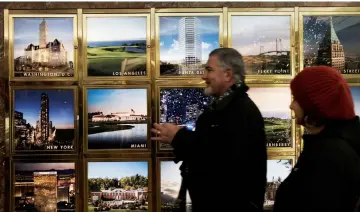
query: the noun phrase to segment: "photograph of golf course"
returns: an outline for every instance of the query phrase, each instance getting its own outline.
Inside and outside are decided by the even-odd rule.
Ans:
[[[255,103],[259,108],[264,118],[265,124],[265,128],[267,139],[267,147],[292,147],[292,141],[291,130],[292,126],[291,119],[291,112],[289,108],[291,101],[291,93],[289,87],[251,87],[248,92],[249,96]]]
[[[138,17],[87,17],[87,46],[88,76],[146,76],[147,72],[146,68],[147,54],[146,44],[147,30],[147,17],[136,16]]]

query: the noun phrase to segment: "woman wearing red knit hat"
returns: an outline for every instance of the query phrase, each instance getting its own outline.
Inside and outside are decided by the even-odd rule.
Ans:
[[[291,89],[294,99],[289,108],[294,111],[296,123],[304,126],[309,134],[303,135],[304,144],[304,148],[294,168],[290,174],[279,187],[277,191],[274,207],[274,212],[354,212],[360,195],[360,126],[359,117],[355,116],[354,104],[349,86],[338,71],[333,68],[325,66],[307,67],[297,75],[291,82]]]

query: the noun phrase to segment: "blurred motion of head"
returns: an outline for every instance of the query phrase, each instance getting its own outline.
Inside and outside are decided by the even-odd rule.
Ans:
[[[245,78],[245,68],[243,59],[241,54],[236,50],[232,48],[219,48],[214,50],[209,54],[209,58],[207,62],[204,74],[202,77],[206,84],[205,93],[207,95],[215,96],[215,97],[223,95],[232,85],[238,82],[244,82]]]

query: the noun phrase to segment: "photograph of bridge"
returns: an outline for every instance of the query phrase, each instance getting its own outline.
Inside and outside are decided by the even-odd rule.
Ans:
[[[286,75],[291,74],[291,70],[290,57],[291,53],[290,48],[290,16],[233,16],[231,21],[233,26],[242,26],[232,28],[232,47],[238,50],[244,58],[246,70],[246,74],[251,75]]]
[[[360,16],[305,16],[304,19],[303,24],[304,66],[325,65],[338,69],[343,74],[360,74],[360,43],[358,37],[360,33]]]

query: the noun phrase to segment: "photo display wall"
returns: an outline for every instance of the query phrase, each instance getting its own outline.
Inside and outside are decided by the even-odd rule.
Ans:
[[[210,52],[217,48],[232,47],[241,53],[245,62],[246,82],[249,87],[248,94],[258,107],[264,118],[268,153],[268,172],[264,206],[265,210],[271,210],[278,187],[290,173],[302,149],[302,134],[307,131],[295,123],[295,114],[289,109],[292,99],[289,82],[302,68],[315,65],[325,65],[337,68],[350,83],[357,114],[360,97],[358,80],[360,75],[360,41],[356,35],[360,33],[360,14],[349,8],[342,12],[317,8],[244,9],[236,8],[194,8],[168,9],[151,8],[147,9],[111,10],[73,9],[46,11],[19,11],[5,10],[5,29],[6,69],[9,81],[8,91],[9,95],[8,109],[9,119],[8,131],[11,185],[9,191],[12,211],[51,211],[56,212],[69,211],[80,212],[109,211],[120,212],[127,211],[174,212],[179,210],[178,198],[182,180],[179,168],[182,162],[175,163],[171,145],[150,141],[152,123],[172,123],[192,131],[196,131],[196,120],[213,101],[213,97],[204,94],[205,84],[202,79]],[[191,212],[191,199],[187,192],[186,211]]]

